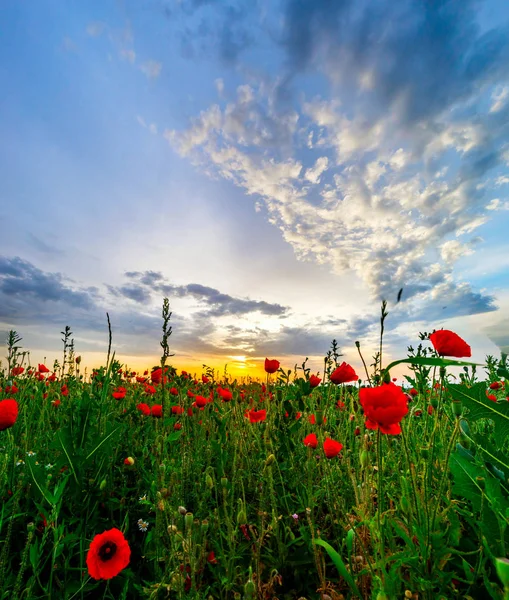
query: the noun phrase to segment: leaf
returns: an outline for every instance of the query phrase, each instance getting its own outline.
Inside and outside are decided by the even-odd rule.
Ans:
[[[337,569],[339,573],[347,583],[351,589],[356,594],[360,597],[363,597],[357,586],[353,578],[346,568],[346,567],[341,557],[332,547],[332,546],[325,541],[320,539],[314,539],[314,544],[322,546],[326,550]]]
[[[465,385],[453,384],[449,385],[449,390],[454,400],[460,400],[469,411],[468,417],[470,421],[474,421],[484,418],[490,419],[494,422],[495,428],[494,436],[496,444],[500,447],[503,447],[509,434],[509,402],[494,402],[486,397],[486,387],[485,383],[478,383],[468,389]]]
[[[414,365],[443,367],[452,366],[483,366],[482,364],[448,359],[428,357],[414,357],[412,358],[402,359],[391,363],[386,367],[385,372],[389,372],[394,366],[401,364],[409,364]]]
[[[166,440],[169,444],[170,443],[178,440],[181,436],[183,432],[182,430],[178,430],[173,432],[166,438]]]

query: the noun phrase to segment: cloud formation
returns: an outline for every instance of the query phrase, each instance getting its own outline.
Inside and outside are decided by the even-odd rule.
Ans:
[[[222,88],[220,100],[196,116],[185,130],[166,130],[165,137],[182,156],[187,156],[208,172],[221,175],[254,196],[300,259],[330,264],[336,274],[352,269],[363,281],[375,300],[391,297],[405,286],[405,299],[424,314],[435,306],[448,306],[451,314],[471,314],[495,310],[494,298],[455,278],[454,265],[458,259],[473,252],[483,240],[474,232],[504,205],[491,197],[495,182],[504,182],[503,170],[509,165],[509,97],[505,91],[509,75],[509,37],[504,30],[481,31],[475,20],[477,3],[452,0],[428,4],[416,1],[367,3],[286,0],[283,4],[282,26],[277,39],[287,62],[287,75],[271,82],[267,75],[237,88],[234,98]],[[299,88],[299,76],[318,71],[327,77],[334,100],[324,95],[307,98],[305,88]]]

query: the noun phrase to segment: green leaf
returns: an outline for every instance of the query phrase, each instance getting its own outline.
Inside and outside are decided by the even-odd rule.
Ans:
[[[448,359],[427,357],[414,357],[412,358],[402,359],[394,362],[388,365],[385,370],[387,372],[398,364],[409,364],[414,365],[443,367],[452,366],[483,366],[482,364]]]
[[[314,544],[322,546],[326,550],[337,569],[339,573],[347,583],[351,589],[356,594],[360,597],[363,597],[355,582],[353,578],[346,568],[346,567],[341,557],[332,547],[332,546],[325,541],[320,539],[314,539]]]
[[[495,428],[494,436],[496,444],[503,447],[509,434],[509,402],[494,402],[486,397],[486,384],[481,382],[476,384],[469,388],[463,385],[453,384],[449,386],[449,390],[454,400],[458,400],[462,402],[465,408],[469,410],[468,417],[469,421],[474,421],[484,418],[490,419],[494,422]]]

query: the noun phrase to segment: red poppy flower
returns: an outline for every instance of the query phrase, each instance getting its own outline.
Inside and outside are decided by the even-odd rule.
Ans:
[[[339,366],[331,373],[330,377],[330,381],[335,384],[348,383],[346,382],[357,381],[358,377],[353,368],[345,362],[344,362]]]
[[[253,409],[249,411],[248,410],[247,415],[251,423],[261,422],[266,420],[266,409],[264,409],[257,411]]]
[[[138,403],[136,407],[142,414],[146,416],[150,415],[150,407],[145,403]]]
[[[43,364],[38,364],[38,372],[42,374],[43,373],[48,373],[51,371]]]
[[[172,414],[183,414],[184,410],[184,408],[180,406],[176,405],[174,406],[172,406],[171,410]]]
[[[196,395],[195,398],[195,404],[200,408],[201,408],[205,407],[208,402],[208,400],[204,397],[200,395]]]
[[[431,415],[432,415],[433,411],[433,407],[430,405],[428,405],[428,414]]]
[[[59,406],[61,403],[60,399],[55,399],[57,400],[53,400],[52,403],[53,406]]]
[[[495,402],[497,402],[497,397],[493,394],[486,393],[487,398],[492,401]]]
[[[15,376],[21,375],[24,371],[24,368],[20,366],[16,366],[18,367],[14,367],[11,369],[11,373],[14,377]]]
[[[162,405],[158,404],[152,406],[151,411],[152,416],[159,418],[163,417],[162,416]]]
[[[187,395],[189,398],[193,398],[194,397],[194,393],[190,390],[187,391]]]
[[[270,360],[266,357],[264,367],[266,372],[269,374],[273,374],[274,373],[278,370],[280,366],[280,362],[276,359]]]
[[[120,386],[116,388],[116,389],[112,394],[113,398],[117,399],[117,400],[126,398],[125,397],[127,392],[126,388]]]
[[[205,384],[209,383],[209,378],[207,376],[203,375],[202,376],[202,382]]]
[[[12,427],[15,423],[17,419],[18,415],[18,404],[16,400],[12,399],[5,399],[0,402],[0,431]]]
[[[503,383],[501,382],[494,382],[489,385],[490,389],[495,390],[497,390],[503,387]]]
[[[366,419],[365,426],[369,429],[379,429],[382,433],[395,435],[401,433],[400,421],[408,412],[407,398],[401,388],[392,383],[388,383],[374,388],[361,388],[359,392],[359,399],[364,411]]]
[[[320,383],[321,382],[321,378],[320,378],[315,375],[311,375],[309,379],[309,383],[311,387],[312,388],[313,388],[317,387]]]
[[[223,402],[228,402],[232,400],[233,396],[232,392],[229,390],[220,388],[219,394],[222,399]]]
[[[154,386],[150,385],[146,384],[148,385],[145,385],[144,392],[149,395],[154,395],[156,394],[156,390]]]
[[[139,383],[146,383],[147,379],[146,377],[138,376],[136,378],[136,382]]]
[[[95,536],[91,543],[86,560],[89,574],[94,579],[110,579],[114,577],[129,564],[131,551],[128,543],[120,530],[114,528]]]
[[[52,375],[48,377],[47,381],[52,382],[54,382],[56,379],[56,375],[54,372]]]
[[[431,334],[429,338],[438,354],[442,356],[450,356],[458,358],[467,357],[471,357],[471,348],[463,339],[453,332],[448,330],[439,330]]]
[[[316,434],[312,433],[306,436],[303,441],[304,445],[309,447],[313,449],[316,449],[318,442]]]
[[[178,391],[175,387],[171,387],[169,392],[171,395],[178,396],[179,392]]]
[[[182,424],[180,423],[175,423],[174,426],[174,430],[180,430],[182,428]]]
[[[414,388],[411,388],[408,393],[410,396],[414,397],[418,395],[418,391]]]
[[[68,396],[69,392],[67,385],[64,384],[61,389],[61,391],[60,393],[64,396]]]
[[[323,444],[324,451],[327,458],[333,458],[338,455],[341,450],[344,446],[342,444],[330,438],[326,438]]]
[[[208,553],[207,557],[207,561],[211,564],[217,564],[218,562],[216,558],[215,559],[215,555],[214,551],[212,551]]]
[[[312,414],[308,416],[308,420],[310,424],[315,425],[316,423],[316,418],[314,414]],[[327,421],[326,417],[323,417],[323,423],[325,424]]]

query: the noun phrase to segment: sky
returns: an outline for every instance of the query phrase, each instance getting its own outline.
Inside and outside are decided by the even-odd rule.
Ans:
[[[62,358],[62,329],[71,326],[76,351],[90,367],[105,363],[108,341],[106,312],[111,318],[115,356],[135,370],[159,363],[162,300],[168,296],[172,312],[171,363],[199,374],[205,364],[238,376],[260,376],[265,358],[278,358],[288,370],[308,358],[310,368],[323,371],[323,358],[336,338],[346,361],[361,369],[355,343],[359,340],[369,365],[378,344],[381,300],[388,300],[384,361],[406,357],[408,345],[417,346],[419,332],[445,328],[459,333],[472,347],[472,360],[482,363],[486,355],[509,349],[509,4],[504,0],[192,0],[40,0],[36,2],[2,1],[0,14],[0,337],[15,329],[33,364]]]

